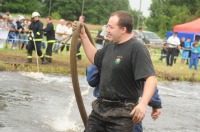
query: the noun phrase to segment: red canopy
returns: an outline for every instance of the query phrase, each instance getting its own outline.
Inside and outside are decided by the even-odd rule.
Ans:
[[[200,32],[200,18],[197,19],[190,22],[178,25],[176,25],[173,27],[173,31],[176,32]]]

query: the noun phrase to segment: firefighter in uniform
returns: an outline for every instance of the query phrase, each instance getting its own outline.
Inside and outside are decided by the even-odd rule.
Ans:
[[[46,35],[47,41],[47,47],[45,57],[46,61],[51,63],[52,61],[52,51],[53,45],[55,42],[55,28],[52,22],[52,18],[50,16],[46,18],[47,24],[46,28],[43,29],[44,33],[45,37]]]
[[[27,62],[30,63],[32,62],[32,51],[35,49],[37,52],[37,54],[42,61],[42,65],[43,64],[45,63],[44,58],[44,56],[41,50],[41,45],[43,34],[43,24],[39,19],[40,14],[37,12],[33,12],[32,15],[32,19],[31,23],[29,27],[29,33],[30,33],[29,37],[29,41],[27,51],[28,51],[27,58],[28,58]],[[36,46],[36,50],[35,48]]]

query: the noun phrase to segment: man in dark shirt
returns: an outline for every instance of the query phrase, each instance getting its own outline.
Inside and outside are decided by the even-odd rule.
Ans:
[[[99,87],[99,99],[96,99],[92,104],[93,109],[89,117],[88,123],[86,127],[85,132],[95,132],[99,131],[116,132],[133,132],[135,123],[142,121],[145,116],[146,110],[148,103],[153,95],[157,84],[157,80],[153,66],[149,54],[148,50],[139,42],[136,39],[132,38],[133,21],[132,17],[129,13],[122,11],[119,11],[112,13],[108,23],[107,31],[108,35],[108,39],[113,41],[104,47],[104,48],[97,51],[90,41],[85,31],[84,26],[82,26],[80,37],[83,43],[83,47],[88,58],[91,62],[97,66],[97,68],[101,70],[100,82]],[[138,98],[142,95],[141,99]]]
[[[52,51],[53,45],[55,42],[55,30],[54,26],[52,22],[52,18],[49,16],[46,18],[47,24],[46,28],[43,29],[44,33],[44,34],[47,38],[47,47],[45,57],[47,61],[51,63],[52,61]]]

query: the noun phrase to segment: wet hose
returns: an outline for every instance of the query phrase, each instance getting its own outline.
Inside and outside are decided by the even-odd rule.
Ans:
[[[79,110],[84,126],[88,125],[87,124],[88,118],[83,101],[79,85],[77,70],[77,62],[76,57],[77,51],[78,39],[80,34],[81,28],[81,26],[79,22],[77,22],[77,27],[75,31],[73,32],[72,37],[71,44],[70,57],[70,61],[71,75],[72,81],[74,92],[76,99],[76,100]],[[92,37],[87,27],[84,25],[86,33],[88,36],[91,43],[92,41],[92,45],[93,43],[94,45]]]

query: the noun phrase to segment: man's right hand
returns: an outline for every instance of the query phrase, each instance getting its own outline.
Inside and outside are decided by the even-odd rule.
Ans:
[[[85,38],[86,36],[87,38],[87,35],[85,31],[84,23],[80,22],[79,21],[80,25],[80,29],[81,28],[80,32],[80,36],[81,40]],[[74,21],[72,25],[73,30],[74,32],[77,28],[77,23],[78,25],[77,21]]]

